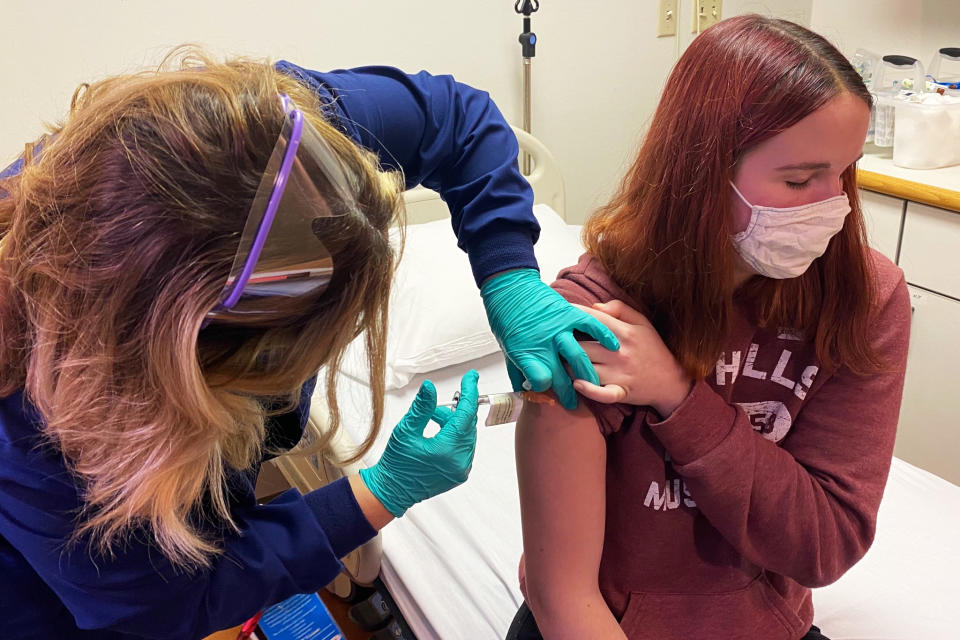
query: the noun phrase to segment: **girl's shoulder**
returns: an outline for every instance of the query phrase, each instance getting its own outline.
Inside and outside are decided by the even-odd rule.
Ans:
[[[621,287],[615,282],[598,259],[590,253],[583,253],[576,264],[561,270],[551,286],[570,302],[587,306],[597,303],[601,303],[616,299],[621,300],[634,308],[638,308],[635,300]]]
[[[909,295],[903,270],[895,264],[887,257],[875,249],[870,249],[870,257],[875,276],[876,308],[885,309],[891,306],[909,310]]]
[[[877,292],[882,300],[890,297],[896,289],[902,286],[906,288],[906,282],[903,273],[903,269],[894,264],[892,260],[875,249],[870,249],[870,260],[872,261],[874,273],[876,276]]]

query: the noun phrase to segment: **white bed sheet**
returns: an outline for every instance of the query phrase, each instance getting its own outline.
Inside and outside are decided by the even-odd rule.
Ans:
[[[418,639],[473,640],[504,637],[513,615],[522,602],[517,579],[517,568],[522,548],[519,504],[514,458],[514,423],[495,427],[480,427],[474,464],[467,483],[408,510],[404,517],[394,521],[382,531],[382,578]],[[510,386],[502,355],[498,353],[461,365],[414,377],[406,388],[386,392],[384,426],[376,443],[364,460],[370,464],[379,459],[393,427],[407,411],[422,381],[428,378],[436,385],[441,401],[448,401],[459,388],[460,376],[472,366],[480,372],[480,393],[508,392]],[[337,389],[344,427],[356,443],[367,433],[370,421],[369,387],[342,375]]]
[[[832,640],[960,640],[960,487],[898,458],[894,458],[878,517],[877,533],[873,545],[864,558],[834,584],[814,591],[815,621]]]
[[[383,579],[418,639],[469,640],[503,638],[521,601],[517,580],[517,566],[522,548],[514,452],[514,424],[480,429],[474,466],[467,484],[414,507],[383,530]],[[815,621],[832,640],[957,640],[960,630],[960,487],[896,458],[880,510],[877,539],[865,558],[837,583],[814,591]],[[501,354],[496,354],[468,363],[415,377],[406,388],[387,393],[384,428],[366,460],[372,463],[379,458],[393,425],[404,415],[423,378],[433,380],[443,401],[459,388],[460,375],[472,366],[480,372],[481,393],[507,391],[510,386]],[[338,386],[344,425],[355,441],[361,440],[369,424],[369,388],[344,376]]]

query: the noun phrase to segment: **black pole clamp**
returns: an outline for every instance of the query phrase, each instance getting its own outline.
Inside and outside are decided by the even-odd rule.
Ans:
[[[539,0],[516,0],[514,7],[516,12],[523,15],[523,31],[519,37],[519,41],[522,47],[522,56],[525,58],[531,58],[535,56],[535,47],[537,39],[536,34],[531,31],[530,24],[530,16],[539,9]]]

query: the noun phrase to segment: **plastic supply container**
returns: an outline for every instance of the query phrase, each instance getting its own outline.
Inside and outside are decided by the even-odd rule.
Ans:
[[[933,59],[928,69],[928,78],[938,86],[942,88],[949,94],[960,95],[960,47],[945,47],[938,50]]]
[[[895,147],[895,130],[896,106],[901,101],[897,99],[903,91],[922,92],[926,83],[922,64],[912,57],[900,55],[887,55],[882,57],[882,62],[873,73],[870,89],[875,98],[874,137],[874,144],[880,147]]]
[[[935,92],[910,96],[906,99],[893,99],[896,125],[894,130],[893,153],[892,159],[894,164],[901,167],[916,169],[932,169],[960,164],[960,96],[939,94]]]
[[[948,47],[939,49],[930,66],[930,75],[926,77],[921,63],[912,57],[900,55],[881,56],[860,48],[851,61],[875,99],[866,141],[873,141],[877,147],[892,147],[893,164],[901,167],[915,169],[932,169],[960,164],[960,91],[942,85],[954,82],[960,83],[960,48]]]
[[[857,49],[851,62],[856,70],[862,78],[865,85],[872,94],[874,78],[881,63],[881,57],[880,55],[864,49]],[[871,110],[868,130],[865,142],[871,142],[874,140],[876,111],[876,103]]]

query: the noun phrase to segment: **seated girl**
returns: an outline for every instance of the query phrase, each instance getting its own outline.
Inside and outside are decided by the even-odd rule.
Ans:
[[[508,638],[740,639],[781,640],[824,638],[815,626],[810,589],[838,580],[869,548],[891,459],[903,383],[911,310],[902,271],[867,245],[854,168],[868,128],[871,97],[851,65],[825,39],[793,23],[753,15],[724,20],[695,39],[673,70],[643,145],[612,201],[589,220],[584,235],[587,251],[578,264],[561,272],[554,289],[607,323],[622,343],[618,353],[584,342],[603,387],[578,380],[574,387],[587,399],[573,412],[554,404],[527,404],[517,427],[517,452],[524,548],[521,577],[526,599]]]

